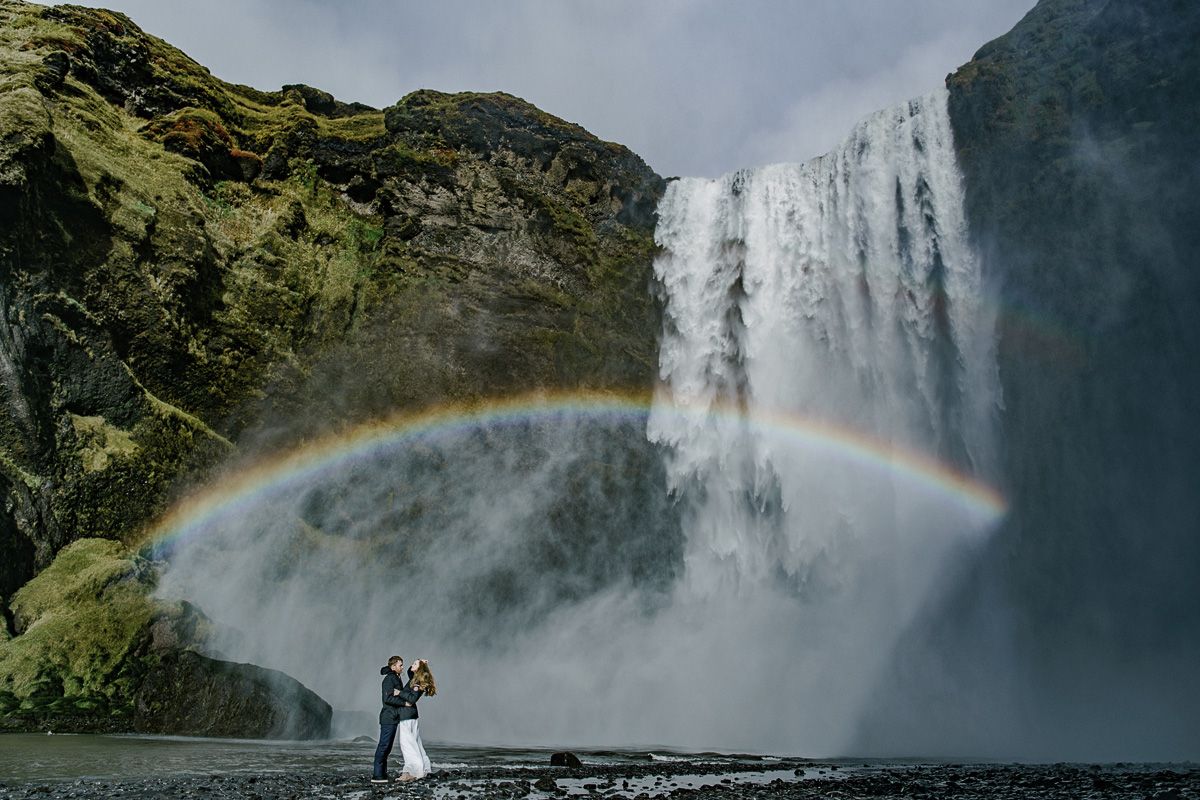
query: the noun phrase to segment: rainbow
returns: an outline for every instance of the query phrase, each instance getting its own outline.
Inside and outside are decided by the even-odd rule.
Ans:
[[[990,522],[1001,517],[1007,508],[1003,497],[993,488],[923,454],[871,439],[850,429],[790,413],[722,406],[693,409],[678,405],[656,405],[651,393],[578,392],[534,393],[474,403],[449,404],[361,424],[262,459],[246,467],[233,470],[178,502],[143,534],[141,544],[164,545],[199,533],[215,520],[247,510],[263,500],[306,481],[418,442],[451,436],[484,427],[526,424],[533,422],[573,419],[644,424],[651,412],[683,415],[699,422],[712,417],[744,420],[749,426],[821,454],[887,472],[960,503]]]

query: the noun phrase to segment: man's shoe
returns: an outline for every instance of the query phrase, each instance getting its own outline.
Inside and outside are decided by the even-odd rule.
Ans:
[[[387,777],[371,777],[371,783],[376,784],[385,784],[390,782],[390,779]]]

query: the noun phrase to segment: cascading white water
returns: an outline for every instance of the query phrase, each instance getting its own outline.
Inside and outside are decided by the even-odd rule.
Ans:
[[[648,435],[667,449],[668,482],[683,515],[685,569],[671,608],[707,607],[726,626],[725,639],[740,656],[729,671],[752,680],[737,702],[752,722],[743,730],[726,730],[740,742],[789,743],[817,752],[845,752],[863,731],[855,729],[873,690],[891,667],[892,648],[960,559],[979,545],[997,514],[920,480],[919,454],[957,472],[987,479],[993,471],[993,424],[999,401],[994,344],[994,309],[968,241],[961,179],[955,159],[944,90],[865,119],[839,149],[815,161],[740,171],[716,180],[683,179],[672,184],[660,206],[656,238],[665,251],[655,264],[667,311],[660,358],[662,385],[648,424]]]
[[[815,560],[844,552],[857,539],[924,525],[904,482],[849,472],[837,459],[787,447],[753,424],[756,413],[801,415],[808,423],[846,429],[881,445],[922,452],[980,476],[990,474],[992,421],[998,397],[993,341],[994,319],[969,242],[944,90],[870,117],[836,151],[804,164],[784,164],[737,172],[717,180],[684,179],[672,184],[660,206],[656,238],[665,250],[655,266],[666,297],[667,326],[661,347],[662,388],[648,427],[651,439],[669,446],[670,484],[686,503],[689,564],[695,585],[709,588],[730,577],[758,582],[780,567],[789,579],[812,580]],[[680,416],[677,406],[701,412],[735,405],[743,415]]]
[[[821,756],[846,752],[898,639],[956,557],[976,545],[995,514],[917,455],[986,477],[991,463],[990,419],[997,400],[991,313],[965,234],[962,201],[943,92],[869,118],[836,152],[808,164],[772,166],[712,181],[684,180],[672,184],[660,207],[658,277],[667,304],[659,393],[645,430],[663,449],[673,509],[648,496],[647,447],[629,418],[561,417],[504,429],[486,425],[418,438],[345,467],[290,479],[239,516],[214,517],[176,547],[162,591],[197,603],[225,632],[211,643],[224,656],[285,670],[343,709],[363,709],[347,733],[370,733],[379,664],[394,651],[434,660],[441,690],[422,717],[428,738],[478,742],[731,748]]]

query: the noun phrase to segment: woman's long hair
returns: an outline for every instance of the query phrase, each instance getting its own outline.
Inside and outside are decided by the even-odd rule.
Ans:
[[[421,661],[413,672],[411,684],[422,689],[427,696],[434,696],[437,692],[435,681],[427,663]]]

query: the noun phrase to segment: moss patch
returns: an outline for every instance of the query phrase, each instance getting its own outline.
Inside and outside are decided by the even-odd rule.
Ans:
[[[103,417],[96,416],[86,417],[72,414],[71,417],[74,429],[81,442],[79,453],[85,471],[101,471],[107,468],[112,458],[121,456],[130,457],[138,452],[138,446],[129,433],[106,423]]]
[[[148,597],[150,575],[147,564],[127,554],[120,544],[107,540],[83,539],[63,549],[52,564],[13,596],[11,607],[21,635],[0,644],[0,689],[20,698],[22,711],[50,710],[60,698],[94,699],[99,696],[119,706],[133,689],[131,659],[144,639],[156,609]]]

